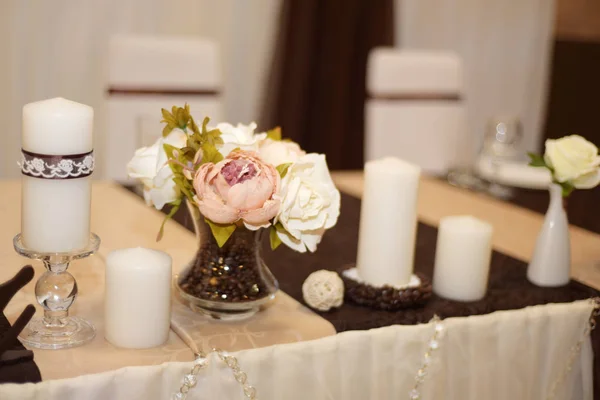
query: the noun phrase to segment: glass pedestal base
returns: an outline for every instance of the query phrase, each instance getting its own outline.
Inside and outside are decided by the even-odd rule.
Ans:
[[[89,322],[81,318],[69,316],[69,309],[77,297],[78,289],[76,280],[67,270],[72,261],[81,259],[89,256],[96,252],[100,244],[100,238],[91,232],[88,244],[85,248],[71,251],[54,253],[37,251],[26,246],[23,240],[22,234],[16,235],[13,240],[14,247],[18,254],[31,259],[41,260],[44,264],[46,271],[38,279],[35,286],[35,297],[44,310],[44,317],[32,319],[19,336],[19,340],[25,345],[31,348],[48,349],[61,349],[79,346],[91,341],[95,336],[96,332],[94,326]]]
[[[61,321],[61,325],[47,325],[42,318],[36,318],[32,319],[19,336],[19,340],[25,345],[30,348],[49,349],[60,349],[76,347],[87,343],[94,339],[96,335],[95,327],[89,322],[83,319],[76,317],[67,317]]]
[[[247,319],[251,317],[255,314],[260,310],[259,306],[251,308],[244,310],[223,310],[207,308],[199,306],[194,303],[190,302],[189,307],[194,311],[216,320],[227,321],[238,321]]]

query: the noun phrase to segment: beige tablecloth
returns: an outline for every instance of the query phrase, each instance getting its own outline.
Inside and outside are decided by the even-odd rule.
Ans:
[[[169,343],[161,348],[139,351],[116,349],[103,339],[101,313],[103,258],[110,249],[142,245],[162,249],[173,255],[175,269],[192,257],[195,247],[194,236],[176,224],[168,224],[164,240],[156,246],[153,240],[161,215],[142,206],[138,199],[113,185],[100,183],[94,186],[93,228],[104,240],[99,256],[76,263],[71,270],[80,283],[81,294],[73,309],[75,313],[89,318],[98,326],[99,336],[89,346],[63,351],[35,351],[36,358],[46,381],[36,385],[0,385],[0,399],[62,400],[79,399],[168,399],[180,385],[182,376],[190,367],[189,363],[159,363],[192,358],[184,337],[191,347],[220,346],[237,349],[262,346],[269,342],[269,332],[278,332],[273,342],[291,342],[333,334],[331,326],[284,295],[269,312],[280,312],[273,319],[263,320],[267,313],[242,325],[220,324],[217,332],[206,321],[186,318],[190,311],[176,303],[173,325],[181,335],[172,334]],[[481,316],[446,320],[447,335],[422,388],[423,399],[543,399],[566,366],[571,349],[581,338],[592,306],[583,302],[542,306]],[[351,332],[315,340],[243,351],[238,354],[242,367],[258,390],[260,399],[331,399],[350,400],[407,398],[431,331],[431,325],[396,326],[369,331]],[[541,223],[541,218],[523,210],[451,188],[424,178],[419,205],[419,217],[426,222],[436,224],[440,216],[468,212],[490,220],[495,224],[520,222],[519,232],[497,229],[493,244],[502,251],[526,260],[531,240],[527,234]],[[19,183],[0,182],[0,217],[4,226],[0,231],[0,280],[7,279],[26,261],[15,254],[10,245],[13,236],[19,229]],[[557,399],[592,399],[591,345],[588,338],[583,338],[583,346],[564,382],[558,385]],[[201,375],[200,382],[188,399],[243,399],[243,394],[227,369],[213,360],[210,369]],[[576,229],[571,231],[576,260],[594,259],[600,250],[598,236]],[[360,175],[338,175],[342,188],[359,195],[362,189]],[[16,315],[33,297],[32,284],[10,304],[9,314]],[[297,312],[304,326],[297,331],[286,326],[285,318],[291,318]],[[580,268],[574,272],[587,279],[586,283],[600,288],[600,281]],[[61,380],[50,379],[101,371],[107,372]]]
[[[433,353],[431,364],[421,388],[422,400],[545,400],[554,384],[566,369],[571,349],[581,339],[592,308],[590,301],[580,301],[568,304],[554,304],[467,318],[451,318],[444,321],[446,333],[441,339],[439,349]],[[434,328],[430,323],[416,326],[394,326],[367,331],[352,331],[317,340],[243,351],[236,354],[241,367],[247,374],[249,382],[256,387],[259,400],[387,400],[408,399]],[[181,384],[183,375],[191,369],[191,363],[170,363],[159,366],[126,368],[116,371],[59,381],[50,381],[35,385],[0,385],[0,398],[30,400],[169,400]],[[222,400],[245,399],[230,370],[213,356],[210,360],[209,368],[200,374],[197,387],[190,392],[188,400]],[[556,385],[556,400],[592,400],[592,353],[589,339],[584,339],[581,353],[575,356],[572,370],[566,374],[563,382]]]
[[[88,319],[97,327],[97,336],[92,343],[81,347],[63,350],[34,350],[35,360],[40,368],[43,380],[74,377],[80,375],[108,371],[128,366],[155,365],[170,361],[188,361],[193,359],[192,349],[220,347],[231,351],[313,339],[336,334],[331,324],[294,300],[283,292],[279,292],[273,305],[252,319],[240,322],[215,322],[193,312],[177,300],[173,300],[172,330],[169,340],[164,346],[145,350],[132,350],[116,348],[104,339],[103,328],[104,260],[108,252],[117,248],[141,246],[160,249],[169,253],[173,258],[173,269],[176,274],[195,253],[197,243],[194,235],[172,221],[167,224],[163,240],[157,244],[155,237],[163,217],[161,213],[144,205],[140,199],[114,183],[95,183],[93,187],[92,230],[102,238],[101,248],[95,256],[74,262],[69,270],[77,280],[80,294],[71,309],[72,313]],[[16,182],[0,182],[0,220],[2,224],[0,231],[0,282],[9,279],[25,264],[33,262],[36,272],[35,280],[16,295],[5,312],[10,320],[15,320],[26,304],[35,303],[34,282],[43,271],[41,263],[18,256],[12,248],[12,238],[20,230],[20,183]],[[43,312],[38,305],[38,316]]]

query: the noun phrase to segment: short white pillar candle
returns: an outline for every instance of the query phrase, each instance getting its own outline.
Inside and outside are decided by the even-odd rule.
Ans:
[[[439,224],[436,251],[433,284],[433,292],[444,298],[460,301],[476,301],[484,297],[487,289],[492,248],[491,243],[493,228],[490,224],[471,216],[449,216],[441,219]]]
[[[171,299],[172,260],[169,255],[161,251],[142,248],[133,248],[116,250],[109,253],[106,260],[105,305],[105,337],[109,342],[118,347],[139,349],[159,346],[167,341],[170,329]]]
[[[364,192],[361,208],[357,262],[357,270],[361,279],[374,286],[390,285],[399,287],[409,284],[413,271],[413,263],[417,217],[417,207],[418,189],[421,170],[418,166],[396,158],[389,157],[378,160],[370,161],[365,164]]]

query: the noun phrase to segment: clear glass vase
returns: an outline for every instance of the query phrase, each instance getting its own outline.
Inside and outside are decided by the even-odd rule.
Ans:
[[[225,244],[219,247],[203,217],[195,206],[188,202],[187,206],[193,219],[199,247],[195,257],[176,279],[176,285],[182,298],[187,301],[191,309],[216,319],[225,320],[245,319],[255,314],[261,307],[273,300],[279,284],[261,257],[262,240],[264,229],[252,231],[242,226],[237,228]]]

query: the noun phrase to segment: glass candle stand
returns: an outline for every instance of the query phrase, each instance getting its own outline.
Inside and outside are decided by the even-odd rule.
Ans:
[[[14,237],[13,242],[16,252],[25,257],[42,261],[46,269],[45,273],[40,276],[35,287],[35,294],[38,302],[44,310],[44,317],[32,319],[19,336],[19,340],[29,347],[45,349],[58,349],[76,347],[91,341],[95,336],[96,332],[93,324],[81,318],[69,316],[68,310],[75,300],[78,292],[76,280],[67,270],[71,261],[87,257],[96,252],[100,244],[100,238],[92,233],[87,247],[81,250],[63,253],[50,253],[38,252],[27,248],[23,243],[21,233]]]

